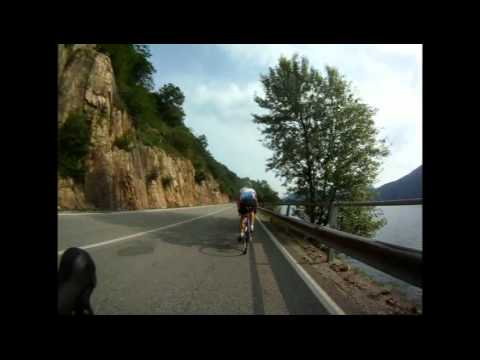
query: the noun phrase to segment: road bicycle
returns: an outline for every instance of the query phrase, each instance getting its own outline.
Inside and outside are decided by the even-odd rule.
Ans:
[[[249,243],[252,241],[252,237],[253,235],[251,229],[250,217],[252,216],[253,208],[248,208],[248,212],[244,217],[242,223],[242,228],[244,236],[243,237],[243,243],[242,254],[246,254],[248,250]]]

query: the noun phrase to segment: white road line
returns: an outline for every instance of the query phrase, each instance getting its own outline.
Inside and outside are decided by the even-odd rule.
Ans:
[[[141,232],[126,236],[110,240],[94,244],[82,246],[77,247],[83,249],[88,249],[97,247],[104,246],[122,241],[130,239],[144,235],[150,233],[162,230],[173,227],[190,222],[203,218],[219,213],[231,208],[232,207],[225,207],[218,211],[217,211],[191,219],[186,220],[176,223],[168,225],[147,231]],[[58,251],[58,255],[62,255],[65,250]]]
[[[327,310],[330,314],[337,315],[345,315],[345,313],[328,295],[316,282],[289,253],[285,248],[275,237],[262,222],[258,217],[257,219],[264,230],[272,241],[286,258],[296,271],[298,274],[304,281],[320,302]]]
[[[196,209],[208,207],[213,207],[225,204],[215,204],[213,205],[196,206],[190,207],[173,208],[155,209],[135,210],[127,211],[105,212],[96,212],[74,213],[58,213],[57,216],[72,216],[93,215],[110,215],[131,214],[153,212],[170,211],[183,210]]]

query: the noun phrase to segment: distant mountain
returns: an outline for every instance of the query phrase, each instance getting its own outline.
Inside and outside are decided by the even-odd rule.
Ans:
[[[423,164],[410,173],[395,181],[383,185],[377,189],[372,189],[377,193],[376,200],[393,200],[404,199],[423,198],[422,187]],[[305,197],[295,194],[287,194],[281,201],[305,201]],[[337,201],[342,199],[337,196]]]
[[[376,190],[377,194],[377,200],[396,200],[401,199],[422,198],[423,195],[422,190],[422,185],[423,165],[412,171],[412,172],[397,180],[383,185]]]
[[[294,194],[296,193],[290,193],[292,194],[288,194],[281,200],[285,202],[290,201],[305,201],[305,197],[300,195]]]

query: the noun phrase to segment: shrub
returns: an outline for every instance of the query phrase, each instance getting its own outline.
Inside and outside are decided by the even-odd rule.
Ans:
[[[120,91],[120,95],[130,114],[133,116],[135,125],[139,127],[146,124],[153,124],[158,117],[156,113],[154,100],[148,90],[141,86],[137,85],[131,85],[133,86],[126,87]]]
[[[133,135],[131,132],[127,132],[122,136],[116,139],[114,143],[114,145],[118,148],[130,152],[133,148]]]
[[[159,131],[156,129],[150,128],[152,127],[144,126],[146,127],[139,128],[137,131],[137,135],[140,142],[147,146],[154,147],[161,147],[162,143],[162,137]]]
[[[219,183],[219,191],[223,193],[227,192],[226,191],[226,188],[224,184],[223,183]]]
[[[167,175],[167,176],[162,177],[162,184],[164,188],[165,188],[169,187],[172,183],[173,182],[173,178],[171,176]]]
[[[180,128],[172,128],[169,135],[168,142],[183,155],[188,157],[189,153],[189,149],[191,148],[191,143],[188,135],[184,129]]]
[[[85,174],[85,159],[88,153],[90,144],[90,125],[84,112],[76,112],[70,114],[65,122],[59,130],[58,137],[58,162],[59,172],[62,177],[70,177],[79,182],[83,182]]]
[[[206,176],[204,171],[200,171],[195,173],[195,181],[197,184],[201,184],[202,182],[206,180]]]

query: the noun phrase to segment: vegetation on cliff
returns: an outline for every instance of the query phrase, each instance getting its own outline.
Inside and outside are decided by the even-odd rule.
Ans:
[[[216,161],[208,149],[208,142],[205,135],[196,136],[191,129],[184,124],[185,114],[183,107],[185,96],[179,87],[170,83],[164,85],[155,92],[154,88],[153,75],[155,70],[149,59],[151,55],[148,46],[136,44],[97,44],[97,50],[109,56],[111,60],[120,97],[119,104],[125,108],[133,118],[137,136],[139,141],[147,146],[160,148],[171,155],[190,159],[195,169],[195,181],[200,184],[207,178],[207,174],[211,174],[215,180],[219,183],[220,191],[229,195],[231,199],[235,198],[241,186],[249,184],[255,188],[262,200],[270,202],[278,200],[278,196],[265,181],[257,181],[247,178],[241,179],[224,165]],[[129,136],[117,139],[115,145],[119,148],[129,151],[132,140]],[[170,183],[166,179],[165,184]]]
[[[87,154],[88,154],[90,142],[90,125],[87,118],[83,112],[75,112],[70,115],[59,130],[58,137],[58,146],[59,150],[58,155],[58,170],[61,177],[70,177],[77,182],[82,182],[85,174],[85,159]]]

